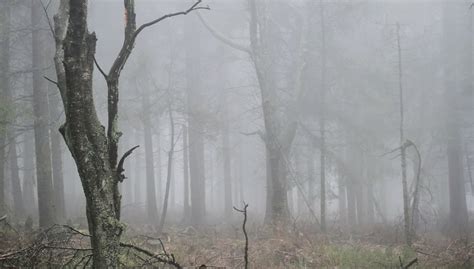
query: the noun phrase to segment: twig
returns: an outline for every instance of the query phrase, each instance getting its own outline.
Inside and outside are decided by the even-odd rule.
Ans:
[[[415,258],[405,266],[404,269],[408,269],[410,267],[414,264],[418,262],[418,260],[419,259]]]
[[[106,82],[108,81],[108,76],[100,66],[98,63],[98,62],[95,56],[94,57],[93,59],[95,64],[97,68],[103,76]]]
[[[244,268],[247,269],[248,269],[248,235],[246,229],[247,216],[247,212],[248,204],[247,205],[244,201],[244,208],[242,209],[236,209],[238,208],[234,207],[233,208],[235,211],[243,213],[244,217],[242,228],[245,238],[245,243],[244,256],[245,264]]]
[[[163,263],[174,266],[176,268],[180,269],[183,267],[175,261],[174,258],[169,255],[165,255],[163,256],[167,258],[163,258],[147,250],[131,244],[124,243],[120,243],[120,246],[126,248],[130,248],[138,252],[146,255],[153,258],[157,261],[161,263]]]
[[[46,80],[59,87],[59,86],[58,82],[51,79],[46,76],[43,76]]]

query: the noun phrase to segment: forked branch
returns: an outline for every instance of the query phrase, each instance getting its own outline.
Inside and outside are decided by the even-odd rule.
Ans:
[[[247,212],[248,204],[247,205],[244,201],[244,207],[243,209],[239,209],[235,207],[233,207],[234,210],[243,214],[244,216],[244,218],[242,228],[245,238],[245,243],[244,256],[245,264],[244,268],[247,269],[248,269],[248,235],[246,229],[247,216]]]

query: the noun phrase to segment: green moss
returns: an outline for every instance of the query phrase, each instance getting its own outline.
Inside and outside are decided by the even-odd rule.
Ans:
[[[404,247],[400,249],[396,249],[392,247],[378,246],[380,247],[370,247],[347,245],[332,245],[322,247],[317,251],[320,251],[322,256],[327,258],[327,264],[324,265],[329,267],[354,268],[399,268],[399,256],[405,264],[416,256],[411,248]]]

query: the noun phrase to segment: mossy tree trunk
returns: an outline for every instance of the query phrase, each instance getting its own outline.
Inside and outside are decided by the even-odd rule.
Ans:
[[[125,179],[123,166],[125,158],[137,147],[128,150],[119,161],[118,154],[118,144],[121,134],[118,130],[118,117],[119,83],[120,74],[133,49],[137,37],[142,30],[163,20],[178,15],[185,15],[194,10],[199,9],[200,0],[186,11],[169,14],[136,28],[134,5],[134,0],[124,0],[125,14],[126,21],[124,43],[110,70],[107,74],[100,68],[98,68],[106,80],[108,88],[108,127],[104,127],[98,119],[93,97],[93,74],[95,61],[96,37],[94,33],[89,33],[87,20],[88,8],[88,1],[80,0],[61,0],[59,12],[55,17],[56,50],[55,61],[58,80],[57,84],[60,91],[64,108],[66,121],[60,128],[61,133],[75,161],[86,197],[86,210],[93,251],[93,268],[116,268],[119,264],[120,240],[124,227],[120,220],[121,197],[118,185]]]

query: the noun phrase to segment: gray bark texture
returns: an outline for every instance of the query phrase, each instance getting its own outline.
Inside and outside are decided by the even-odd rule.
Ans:
[[[94,33],[89,33],[87,20],[88,10],[88,1],[80,0],[64,0],[60,2],[59,12],[55,17],[56,52],[55,61],[59,87],[65,111],[65,123],[61,126],[60,130],[76,164],[82,184],[86,198],[86,211],[93,252],[93,268],[114,268],[119,266],[120,239],[125,227],[120,221],[121,196],[118,185],[125,179],[123,166],[126,157],[130,155],[136,147],[127,151],[122,158],[118,159],[118,144],[121,134],[118,129],[119,77],[133,49],[137,37],[141,31],[165,19],[180,15],[185,15],[196,9],[201,1],[197,1],[192,7],[185,11],[168,14],[136,28],[135,4],[134,0],[124,0],[125,18],[125,31],[124,42],[119,53],[107,74],[99,68],[107,83],[108,93],[108,123],[107,130],[98,119],[93,97],[93,75],[95,60],[96,43],[97,39]]]

